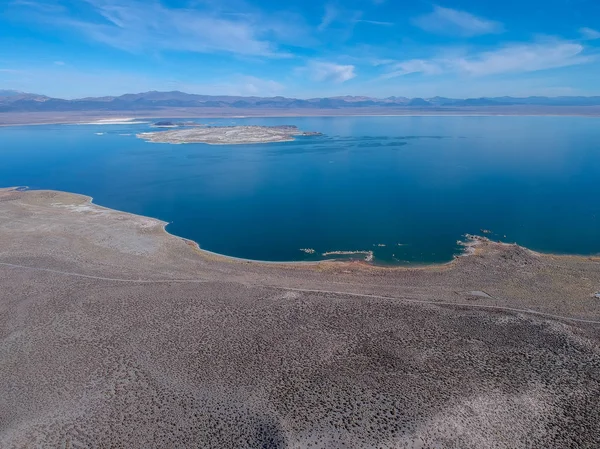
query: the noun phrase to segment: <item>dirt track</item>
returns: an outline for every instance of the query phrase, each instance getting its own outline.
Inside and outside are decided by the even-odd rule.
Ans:
[[[94,206],[87,197],[57,192],[0,192],[0,447],[354,447],[559,448],[600,446],[600,303],[592,294],[600,289],[600,259],[541,255],[517,246],[478,241],[473,254],[439,267],[389,269],[349,263],[279,265],[240,261],[205,253],[183,240],[163,232],[163,222]]]

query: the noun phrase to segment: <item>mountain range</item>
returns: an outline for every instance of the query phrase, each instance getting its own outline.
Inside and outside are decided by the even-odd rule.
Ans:
[[[171,108],[228,108],[251,109],[332,109],[355,108],[414,108],[421,109],[508,106],[526,105],[539,106],[600,106],[600,96],[587,97],[577,96],[545,97],[540,96],[526,97],[490,97],[459,99],[442,97],[420,98],[394,97],[380,98],[361,96],[344,96],[304,99],[282,97],[230,96],[190,94],[178,91],[164,92],[154,91],[117,96],[91,97],[68,100],[12,90],[0,90],[0,112],[47,112],[70,111],[144,111]]]

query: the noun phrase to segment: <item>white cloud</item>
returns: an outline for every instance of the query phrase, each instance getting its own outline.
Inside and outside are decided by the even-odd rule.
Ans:
[[[227,14],[210,4],[202,9],[174,8],[167,8],[157,0],[84,0],[96,14],[96,18],[83,20],[76,13],[44,14],[45,3],[28,0],[17,2],[16,6],[29,9],[32,14],[27,19],[34,17],[48,26],[73,28],[93,40],[130,52],[170,50],[198,52],[202,53],[221,52],[251,56],[286,57],[291,55],[281,51],[274,42],[274,37],[285,39],[283,30],[287,28],[292,35],[298,34],[295,23],[288,23],[287,27],[283,27],[277,18],[252,13],[242,14]]]
[[[505,29],[501,23],[476,16],[467,12],[439,6],[435,6],[433,12],[416,18],[412,21],[415,25],[426,31],[433,33],[446,35],[471,36],[500,33]]]
[[[495,51],[481,53],[478,57],[467,59],[460,59],[454,62],[459,70],[475,76],[480,76],[511,72],[528,72],[575,65],[588,62],[589,58],[581,55],[585,47],[578,43],[561,42],[553,44],[524,44],[511,46]]]
[[[65,62],[61,61],[54,61],[54,64],[58,66],[64,66],[65,64]]]
[[[331,4],[325,4],[325,11],[320,23],[317,29],[320,31],[324,30],[338,17],[339,13],[338,9]]]
[[[579,29],[579,31],[583,38],[589,40],[593,40],[600,39],[600,31],[598,31],[594,29],[586,27],[584,27]]]
[[[12,0],[9,5],[11,6],[33,8],[39,11],[52,14],[65,12],[67,8],[65,8],[57,2],[40,0]]]
[[[443,69],[439,63],[437,62],[419,59],[414,59],[395,63],[393,66],[393,71],[387,73],[382,76],[383,79],[387,79],[410,74],[415,73],[421,73],[427,75],[432,75],[442,73]]]
[[[328,62],[314,61],[309,63],[307,67],[311,77],[314,81],[323,82],[327,82],[342,83],[356,77],[354,65],[342,65]]]
[[[434,75],[444,73],[455,73],[468,75],[476,77],[508,73],[531,72],[586,63],[592,61],[591,57],[583,55],[584,48],[582,44],[563,41],[548,43],[520,44],[509,45],[497,50],[484,52],[464,57],[423,59],[403,61],[391,65],[390,70],[383,78],[391,78],[412,73],[421,73],[425,75]]]
[[[372,25],[387,26],[393,26],[394,24],[395,23],[385,21],[381,21],[362,19],[357,19],[356,22],[360,23],[364,23]]]
[[[251,76],[242,76],[237,79],[235,84],[231,84],[227,91],[232,95],[255,96],[274,96],[282,94],[286,87],[280,83],[273,80],[267,80]],[[231,93],[237,88],[237,93]]]
[[[340,8],[338,6],[328,3],[325,6],[324,13],[318,26],[317,29],[321,33],[330,28],[334,28],[339,37],[340,30],[344,30],[345,37],[349,37],[352,33],[354,26],[360,23],[369,25],[382,26],[392,26],[395,24],[387,21],[364,19],[363,16],[363,11]]]

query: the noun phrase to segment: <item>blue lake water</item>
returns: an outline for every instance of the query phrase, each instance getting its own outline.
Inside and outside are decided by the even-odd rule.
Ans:
[[[197,119],[204,124],[295,124],[302,130],[323,132],[324,136],[302,137],[293,142],[228,146],[152,144],[135,138],[135,133],[150,130],[150,125],[54,125],[0,128],[0,185],[62,190],[91,195],[97,204],[168,221],[171,233],[197,241],[204,249],[237,257],[276,261],[322,259],[325,251],[374,250],[375,262],[400,264],[444,262],[460,251],[456,243],[466,233],[480,234],[483,229],[492,231],[490,238],[512,242],[545,252],[588,254],[600,254],[600,119],[580,117],[311,117],[307,118]],[[305,254],[300,248],[313,248],[315,254]]]

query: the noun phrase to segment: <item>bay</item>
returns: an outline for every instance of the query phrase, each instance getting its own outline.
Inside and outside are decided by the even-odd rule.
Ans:
[[[547,252],[581,254],[600,254],[600,120],[592,117],[305,117],[295,118],[197,119],[200,123],[216,125],[252,124],[267,125],[295,124],[302,130],[323,132],[323,136],[300,137],[293,142],[251,145],[155,144],[136,139],[135,133],[153,130],[149,124],[107,125],[49,125],[0,128],[0,185],[62,190],[92,196],[97,204],[168,221],[167,231],[198,242],[203,249],[236,257],[273,261],[321,260],[323,253],[341,251],[373,251],[376,264],[424,264],[448,261],[461,250],[456,242],[469,232]],[[363,253],[345,257],[363,258]]]

